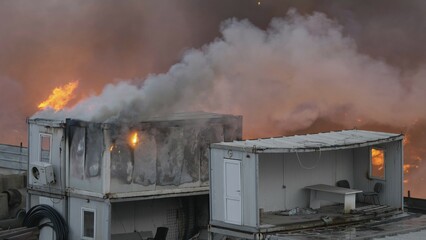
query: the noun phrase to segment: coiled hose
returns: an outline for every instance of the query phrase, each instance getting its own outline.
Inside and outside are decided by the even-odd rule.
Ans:
[[[27,227],[33,227],[38,226],[40,229],[46,226],[50,227],[55,231],[57,240],[68,240],[68,226],[62,216],[52,207],[48,205],[42,204],[41,205],[37,205],[31,208],[27,213],[23,221],[23,225]],[[45,217],[51,221],[40,225],[39,224]]]

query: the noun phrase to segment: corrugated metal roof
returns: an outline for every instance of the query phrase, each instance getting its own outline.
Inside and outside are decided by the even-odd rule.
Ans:
[[[304,152],[342,149],[360,147],[365,146],[369,146],[382,143],[390,142],[403,139],[403,135],[399,134],[360,130],[342,130],[344,131],[328,132],[315,134],[299,135],[284,137],[240,141],[216,143],[211,145],[212,148],[230,149],[241,150],[248,152],[269,152],[273,153],[286,152]]]

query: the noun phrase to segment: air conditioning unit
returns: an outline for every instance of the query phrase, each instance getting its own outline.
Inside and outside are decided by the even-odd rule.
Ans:
[[[32,182],[33,185],[38,185],[40,186],[47,185],[55,183],[55,179],[52,164],[48,163],[40,162],[32,162],[34,163],[30,163],[30,170],[29,168],[30,174],[29,172]]]

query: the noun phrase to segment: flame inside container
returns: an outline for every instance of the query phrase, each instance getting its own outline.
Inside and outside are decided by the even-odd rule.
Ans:
[[[138,134],[137,132],[134,132],[131,136],[130,142],[132,147],[135,147],[137,145],[138,141],[139,141]]]

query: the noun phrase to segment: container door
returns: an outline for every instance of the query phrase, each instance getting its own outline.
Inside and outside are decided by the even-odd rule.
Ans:
[[[240,176],[241,162],[237,160],[224,159],[224,178],[225,187],[224,185],[225,193],[225,222],[241,225],[242,216],[241,205],[241,178]]]

